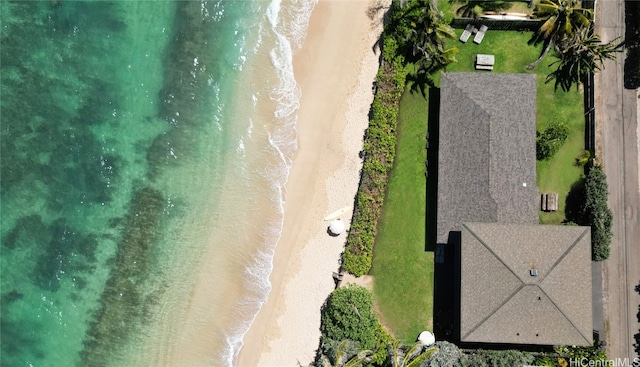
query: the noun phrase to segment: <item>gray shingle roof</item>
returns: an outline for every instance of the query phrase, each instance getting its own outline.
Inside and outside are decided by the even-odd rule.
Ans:
[[[460,230],[460,224],[466,221],[528,223],[538,223],[538,191],[536,184],[535,138],[536,134],[536,75],[526,74],[443,73],[441,79],[441,90],[438,161],[437,236],[437,243],[446,243],[451,230]]]
[[[590,227],[538,225],[499,223],[465,223],[461,230],[461,285],[460,340],[466,342],[535,344],[552,345],[592,345],[591,244]],[[530,269],[537,269],[538,276],[530,276]]]

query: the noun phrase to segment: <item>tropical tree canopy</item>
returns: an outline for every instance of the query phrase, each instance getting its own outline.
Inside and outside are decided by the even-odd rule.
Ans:
[[[503,11],[507,10],[511,7],[513,3],[509,1],[498,1],[476,0],[449,0],[449,3],[454,4],[461,4],[459,8],[456,10],[456,14],[461,17],[466,18],[477,18],[481,16],[484,11]]]
[[[403,346],[398,342],[387,344],[388,356],[387,366],[392,367],[416,367],[420,366],[435,353],[439,350],[436,347],[426,346],[419,342],[409,346]]]
[[[374,353],[370,350],[359,350],[359,343],[348,339],[340,342],[326,339],[324,340],[322,346],[323,353],[315,365],[321,367],[359,367],[367,365],[371,362],[371,355]]]
[[[589,74],[601,69],[605,59],[615,59],[615,53],[622,51],[623,43],[614,44],[615,40],[605,44],[602,43],[599,36],[590,32],[586,28],[576,33],[576,37],[566,41],[560,49],[555,53],[558,59],[549,66],[556,65],[556,70],[547,76],[546,83],[555,80],[555,88],[561,87],[565,91],[570,90],[572,85],[577,85],[585,80]]]
[[[526,68],[531,69],[535,68],[546,55],[554,44],[558,45],[567,39],[574,38],[577,33],[584,29],[588,29],[594,16],[591,10],[578,7],[578,0],[542,0],[535,6],[533,14],[544,21],[540,27],[534,34],[528,44],[537,45],[541,43],[544,45],[540,58]]]
[[[438,10],[434,0],[412,0],[403,5],[396,5],[394,19],[396,25],[392,28],[399,32],[398,39],[402,40],[406,55],[407,61],[415,64],[417,69],[423,69],[435,71],[455,61],[454,55],[458,52],[456,47],[445,48],[445,39],[455,39],[456,35],[453,29],[443,21],[443,13]]]

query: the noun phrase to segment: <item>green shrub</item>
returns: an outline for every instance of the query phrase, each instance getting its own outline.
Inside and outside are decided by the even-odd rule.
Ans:
[[[351,286],[339,288],[332,292],[322,310],[321,319],[321,331],[323,336],[330,339],[340,341],[347,339],[359,342],[362,349],[373,349],[375,346],[375,329],[377,324],[377,320],[372,308],[372,297],[370,292],[366,289],[360,286],[350,285]]]
[[[372,308],[373,304],[371,292],[360,286],[350,285],[333,291],[321,311],[321,322],[322,344],[329,346],[334,345],[336,341],[351,340],[358,343],[359,349],[373,351],[372,361],[380,363],[386,359],[386,345],[393,340],[383,329]]]
[[[608,197],[608,186],[606,180],[606,176],[601,166],[594,166],[590,170],[584,182],[585,194],[584,217],[588,218],[589,223],[591,227],[592,251],[592,258],[595,262],[607,259],[610,254],[611,242],[613,235],[612,229],[613,217],[607,203]]]
[[[464,367],[505,367],[531,365],[535,359],[532,354],[520,351],[512,350],[477,350],[473,353],[467,354],[463,354],[459,362],[459,366]]]
[[[566,124],[558,122],[554,122],[543,131],[537,133],[536,146],[536,155],[538,160],[545,160],[551,158],[560,148],[567,139],[569,135],[569,128]]]
[[[588,150],[584,150],[580,156],[576,158],[576,165],[580,167],[582,167],[586,165],[590,161],[591,157],[591,152]]]
[[[425,362],[420,365],[422,367],[453,367],[457,365],[462,355],[462,353],[457,346],[451,343],[444,341],[439,341],[435,343],[437,351]]]
[[[558,358],[558,365],[561,365],[563,361],[568,362],[572,360],[587,361],[592,365],[599,365],[603,366],[607,365],[607,361],[608,359],[605,351],[599,349],[593,346],[586,347],[566,346],[555,347],[555,352],[564,357]]]

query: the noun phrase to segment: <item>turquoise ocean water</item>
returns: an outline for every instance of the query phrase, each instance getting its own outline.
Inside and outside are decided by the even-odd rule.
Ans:
[[[295,128],[299,91],[292,74],[291,54],[303,41],[313,1],[57,1],[0,2],[1,252],[1,336],[0,365],[5,366],[129,366],[167,364],[166,353],[178,347],[173,337],[190,328],[182,324],[186,311],[207,314],[210,333],[198,338],[205,345],[187,365],[234,365],[243,336],[268,293],[273,251],[281,230],[283,189],[296,146]],[[201,282],[210,283],[207,308],[190,310],[192,289]]]

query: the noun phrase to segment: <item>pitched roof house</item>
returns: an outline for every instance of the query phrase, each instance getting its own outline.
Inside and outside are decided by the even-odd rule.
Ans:
[[[556,345],[591,345],[592,341],[591,250],[590,227],[491,223],[463,223],[462,228],[461,252],[460,337],[461,342],[506,343]]]
[[[443,73],[441,79],[441,92],[438,161],[437,243],[447,243],[449,232],[460,229],[462,221],[483,222],[538,223],[538,190],[536,184],[536,75],[525,74]]]
[[[443,73],[441,79],[438,157],[437,228],[437,243],[460,242],[460,342],[557,345],[592,345],[591,244],[589,227],[538,225],[539,194],[536,184],[536,75],[523,74]]]

